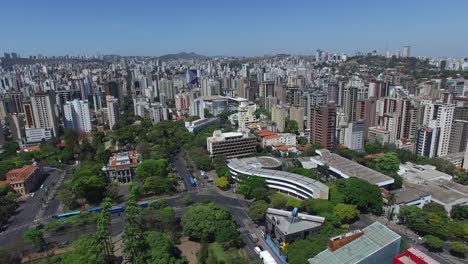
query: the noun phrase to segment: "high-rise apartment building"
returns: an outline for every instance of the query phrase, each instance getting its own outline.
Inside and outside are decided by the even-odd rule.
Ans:
[[[453,117],[455,106],[453,105],[442,105],[438,110],[437,116],[438,126],[440,129],[439,143],[437,152],[437,156],[444,156],[448,154],[449,147],[450,135],[452,128]]]
[[[358,120],[360,121],[355,121],[348,124],[348,126],[345,130],[345,132],[344,145],[348,147],[349,149],[353,150],[360,151],[364,149],[365,124],[363,120]]]
[[[285,107],[278,105],[274,105],[272,108],[271,114],[271,118],[273,122],[275,122],[277,126],[277,130],[280,132],[284,132],[286,119],[288,113],[288,109]]]
[[[87,100],[80,100],[76,99],[72,101],[68,101],[63,105],[64,113],[64,124],[66,128],[75,129],[84,132],[89,132],[92,130],[91,123],[91,119],[88,102]]]
[[[410,51],[410,46],[404,46],[402,49],[401,53],[401,57],[405,58],[409,58],[411,56]]]
[[[111,131],[113,128],[113,127],[118,120],[120,116],[120,112],[119,108],[118,99],[117,99],[112,96],[106,96],[107,110],[107,112],[108,124]]]
[[[31,98],[31,105],[32,113],[34,117],[34,128],[41,128],[50,129],[54,136],[58,136],[56,117],[53,99],[54,97],[49,94],[49,92],[36,92]],[[28,119],[28,121],[28,127],[30,124]]]
[[[418,155],[427,157],[432,158],[437,154],[438,143],[440,134],[439,131],[441,130],[437,127],[435,119],[433,120],[428,127],[420,128],[417,130],[416,137],[416,143],[415,154]]]
[[[466,150],[468,137],[468,121],[464,120],[454,120],[453,124],[452,125],[452,130],[450,134],[449,148],[448,152],[449,154],[463,152]]]
[[[318,106],[311,109],[309,125],[310,123],[310,144],[318,144],[328,149],[333,149],[336,142],[335,140],[336,124],[336,108],[334,104],[329,104],[320,106]]]
[[[304,130],[304,108],[302,107],[296,107],[292,106],[294,107],[290,107],[289,112],[290,119],[296,121],[298,125],[298,130],[299,132],[303,132]]]

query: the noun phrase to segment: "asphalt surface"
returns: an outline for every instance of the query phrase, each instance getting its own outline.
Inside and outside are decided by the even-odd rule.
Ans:
[[[174,157],[173,164],[186,187],[187,191],[178,194],[172,197],[164,198],[168,204],[175,208],[177,217],[182,217],[185,206],[180,203],[180,198],[187,195],[191,196],[194,202],[205,200],[209,200],[229,210],[238,227],[244,246],[245,252],[250,259],[258,259],[258,255],[254,251],[255,244],[249,239],[249,235],[255,227],[248,217],[247,212],[249,202],[232,197],[224,196],[216,190],[212,183],[207,183],[198,176],[198,186],[195,187],[191,185],[188,179],[190,173],[187,168],[187,164],[180,153]],[[35,219],[43,207],[43,220],[47,221],[54,215],[58,213],[60,202],[56,199],[55,195],[51,195],[51,188],[60,188],[52,183],[63,182],[60,177],[66,178],[70,177],[69,168],[64,172],[47,167],[47,173],[50,174],[44,183],[44,189],[37,190],[34,197],[28,197],[27,201],[22,204],[12,222],[4,232],[0,233],[0,244],[2,248],[12,248],[19,247],[25,250],[31,250],[30,246],[23,244],[21,236],[24,231],[33,224]],[[96,229],[95,224],[91,224],[80,228],[46,234],[45,239],[48,244],[55,245],[67,242],[70,243],[78,239],[81,235],[94,233]],[[124,214],[112,215],[111,222],[112,234],[116,235],[124,231]],[[52,198],[49,200],[43,204],[47,197]],[[44,191],[47,186],[49,191]]]

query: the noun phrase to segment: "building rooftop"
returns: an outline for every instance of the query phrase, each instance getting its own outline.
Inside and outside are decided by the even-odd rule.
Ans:
[[[292,234],[315,228],[324,224],[325,219],[324,217],[308,215],[309,214],[298,213],[296,217],[292,217],[291,211],[288,211],[271,208],[268,208],[265,216],[275,222],[275,226],[284,234]]]
[[[328,200],[328,194],[329,188],[324,184],[316,180],[300,175],[288,172],[276,170],[264,169],[260,168],[254,164],[245,163],[242,159],[227,159],[228,166],[232,167],[245,173],[249,173],[255,175],[266,175],[263,177],[273,178],[286,179],[297,183],[311,190],[315,193],[326,193],[327,198]]]
[[[349,160],[337,154],[331,152],[326,149],[320,149],[315,151],[320,155],[318,156],[314,156],[309,159],[320,165],[328,164],[330,170],[335,172],[342,176],[343,178],[356,177],[375,185],[382,186],[388,185],[394,183],[394,179],[381,173],[364,166],[351,160]]]
[[[357,263],[365,258],[395,241],[402,238],[400,236],[377,221],[363,229],[363,235],[359,237],[338,249],[333,252],[327,249],[307,261],[311,264],[327,264],[331,263],[335,264],[346,263]]]
[[[405,164],[400,164],[400,169],[398,173],[402,176],[409,182],[417,184],[428,180],[432,180],[440,178],[448,180],[452,180],[452,176],[442,172],[438,171],[435,166],[429,165],[420,165],[414,164],[410,162],[406,162]]]
[[[115,153],[110,157],[109,161],[108,166],[112,168],[121,168],[126,167],[135,166],[139,163],[138,162],[137,158],[138,156],[136,151],[130,151],[126,152],[121,152]]]
[[[405,188],[402,188],[391,193],[394,193],[396,198],[395,201],[396,204],[404,204],[419,200],[424,197],[426,197],[430,195],[428,192],[414,188],[409,186],[405,186]]]
[[[465,152],[457,152],[459,153],[454,153],[444,156],[439,156],[438,158],[451,162],[451,163],[465,159],[464,158]]]
[[[251,157],[239,159],[239,161],[243,163],[247,166],[251,166],[251,167],[268,169],[281,167],[283,162],[276,158],[268,156],[259,156],[257,157]]]
[[[6,180],[10,183],[22,182],[30,176],[39,168],[33,165],[28,165],[21,168],[11,169],[13,170],[8,171],[5,175]]]

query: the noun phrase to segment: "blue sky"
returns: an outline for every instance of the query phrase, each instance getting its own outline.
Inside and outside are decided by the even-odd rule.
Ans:
[[[326,50],[353,53],[357,51],[384,51],[387,43],[390,50],[395,50],[405,45],[410,45],[415,55],[468,57],[468,0],[373,0],[329,0],[325,1],[311,0],[269,0],[233,0],[229,1],[219,0],[156,0],[152,1],[134,0],[93,0],[58,1],[54,0],[2,0],[0,18],[0,51],[16,51],[24,55],[41,53],[46,55],[85,54],[159,55],[184,51],[210,55],[259,55],[280,53],[311,54],[318,48]]]

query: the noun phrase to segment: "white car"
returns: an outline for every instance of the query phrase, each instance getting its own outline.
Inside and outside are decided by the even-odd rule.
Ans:
[[[260,254],[261,250],[262,251],[259,247],[255,247],[254,250],[257,254]]]
[[[33,197],[35,194],[36,193],[32,193],[31,192],[30,197]]]
[[[43,183],[40,187],[40,189],[43,189],[44,187]]]

